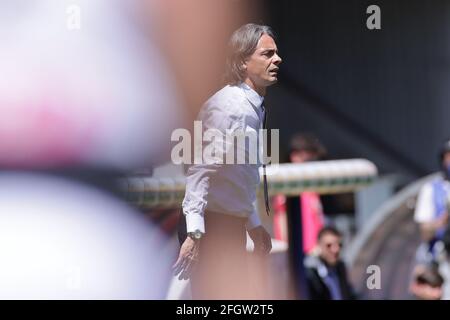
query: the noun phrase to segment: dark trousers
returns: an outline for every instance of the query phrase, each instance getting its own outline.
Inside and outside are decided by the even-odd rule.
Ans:
[[[190,279],[193,299],[251,299],[251,292],[248,280],[248,271],[246,247],[246,231],[245,224],[248,218],[240,218],[220,213],[207,211],[205,214],[205,233],[200,242],[200,247],[199,258]],[[184,215],[181,214],[179,226],[179,236],[180,244],[183,243],[186,237],[186,224]]]

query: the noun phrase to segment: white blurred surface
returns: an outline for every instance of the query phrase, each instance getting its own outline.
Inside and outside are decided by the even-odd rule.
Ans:
[[[5,173],[0,176],[0,299],[165,299],[166,290],[171,274],[171,266],[175,253],[165,237],[141,215],[107,194],[83,185],[58,178],[34,174]]]
[[[124,169],[139,168],[159,159],[164,149],[170,147],[170,132],[179,125],[184,116],[166,61],[155,47],[148,32],[141,27],[133,15],[136,1],[101,0],[92,1],[84,0],[52,0],[0,2],[0,141],[0,166],[41,167],[75,165],[103,166]],[[80,29],[70,29],[67,25],[71,18],[71,12],[66,10],[72,6],[78,6],[80,15]]]

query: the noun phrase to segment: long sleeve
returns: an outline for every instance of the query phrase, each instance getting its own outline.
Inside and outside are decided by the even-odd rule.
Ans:
[[[247,161],[258,152],[258,143],[252,144],[250,138],[254,136],[257,143],[257,133],[261,126],[261,107],[263,98],[246,86],[240,86],[226,86],[211,97],[201,109],[194,127],[194,148],[201,144],[202,150],[195,149],[198,155],[202,152],[202,159],[188,168],[186,176],[186,191],[182,206],[186,218],[187,232],[193,232],[199,230],[206,233],[204,220],[206,212],[215,212],[243,218],[247,218],[247,230],[262,225],[255,207],[256,197],[256,190],[260,182],[259,169],[260,164]],[[245,157],[244,163],[240,162],[241,156]]]
[[[183,212],[186,217],[187,232],[194,232],[195,230],[199,230],[203,233],[205,233],[204,218],[204,214],[207,203],[207,198],[211,176],[213,176],[217,171],[219,166],[215,165],[193,165],[188,169],[186,181],[186,193],[183,202]]]
[[[255,203],[253,212],[250,215],[247,222],[246,227],[247,230],[250,230],[259,226],[262,225],[258,212],[256,208],[256,203]]]
[[[226,130],[234,130],[237,126],[237,120],[235,115],[223,111],[227,109],[217,107],[217,104],[209,103],[204,106],[199,115],[202,127],[202,138],[203,163],[190,166],[187,172],[186,183],[186,191],[182,206],[186,218],[187,232],[192,232],[199,230],[205,234],[204,216],[206,207],[208,203],[208,196],[210,189],[212,179],[216,177],[218,172],[222,167],[224,158],[220,156],[226,154],[225,136]],[[213,150],[215,157],[208,157],[207,154],[213,154]]]

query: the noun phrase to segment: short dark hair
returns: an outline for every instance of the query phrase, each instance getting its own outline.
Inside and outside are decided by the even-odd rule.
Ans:
[[[341,238],[342,236],[341,232],[339,230],[332,226],[324,226],[319,232],[317,238],[320,241],[323,237],[323,236],[327,234],[331,234],[337,237]]]
[[[307,151],[312,152],[316,154],[318,159],[322,159],[326,156],[327,152],[326,148],[323,145],[320,141],[314,134],[310,133],[297,133],[291,138],[289,146],[289,153],[303,151]]]
[[[275,34],[269,26],[250,23],[242,26],[233,33],[228,44],[228,51],[226,65],[225,82],[229,84],[234,85],[244,81],[245,77],[245,70],[243,70],[241,66],[243,62],[255,52],[258,42],[262,35],[266,34],[275,39]]]
[[[443,143],[439,151],[439,157],[440,165],[442,165],[442,163],[446,154],[449,153],[450,153],[450,139],[446,139]]]
[[[415,281],[419,284],[425,284],[435,288],[440,287],[443,285],[444,280],[442,276],[439,272],[437,267],[435,266],[427,266],[420,272],[416,275]]]

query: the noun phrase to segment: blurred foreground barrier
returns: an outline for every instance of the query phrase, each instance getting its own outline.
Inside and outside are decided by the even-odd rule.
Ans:
[[[339,160],[312,162],[301,164],[282,164],[267,167],[267,177],[269,185],[269,193],[273,195],[276,194],[283,194],[289,196],[295,196],[306,191],[312,191],[324,194],[351,192],[356,190],[371,183],[377,175],[377,168],[372,162],[362,159],[352,159],[348,160]]]
[[[267,166],[267,176],[270,195],[281,194],[289,196],[295,196],[305,191],[312,191],[325,194],[352,192],[370,184],[377,177],[377,167],[371,162],[364,159],[352,159],[348,160],[338,160],[314,162],[299,164],[283,164]],[[137,206],[145,209],[158,208],[176,208],[180,206],[184,197],[185,177],[167,178],[154,178],[146,176],[130,176],[121,180],[121,185],[127,200]]]

